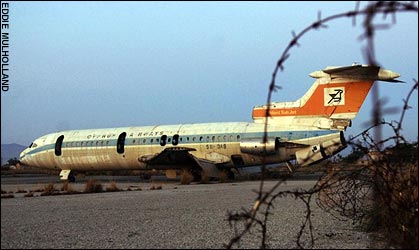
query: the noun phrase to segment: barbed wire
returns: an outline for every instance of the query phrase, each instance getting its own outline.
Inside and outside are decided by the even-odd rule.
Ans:
[[[303,248],[302,236],[307,230],[310,238],[309,247],[314,247],[313,225],[311,219],[311,201],[317,196],[316,203],[326,211],[358,221],[362,221],[366,216],[365,211],[371,210],[372,204],[365,203],[372,190],[376,190],[378,185],[383,185],[383,181],[388,187],[384,192],[393,193],[394,183],[388,183],[388,175],[399,177],[395,178],[401,182],[399,173],[408,171],[413,176],[416,168],[416,180],[409,180],[411,184],[409,188],[416,188],[416,229],[417,227],[417,163],[407,170],[400,166],[392,167],[384,161],[380,160],[369,166],[353,171],[348,171],[332,166],[328,167],[324,176],[309,190],[296,190],[278,191],[278,187],[282,185],[287,178],[283,176],[269,191],[264,191],[264,177],[263,173],[253,208],[243,209],[239,212],[229,212],[228,219],[230,226],[234,228],[235,234],[225,246],[229,249],[238,244],[244,235],[248,234],[252,228],[260,227],[260,248],[267,248],[269,245],[267,241],[268,222],[274,208],[274,201],[279,198],[290,197],[301,200],[305,205],[305,217],[298,233],[296,243],[299,248]],[[360,3],[357,2],[354,10],[329,16],[325,18],[320,17],[322,12],[318,12],[317,20],[297,34],[293,30],[291,40],[279,58],[273,71],[268,93],[264,136],[264,142],[268,141],[268,120],[272,93],[282,88],[276,82],[276,78],[279,71],[284,71],[284,64],[290,57],[290,52],[292,48],[300,46],[299,42],[301,38],[311,31],[327,28],[326,23],[340,18],[352,18],[352,24],[356,27],[356,17],[363,16],[363,32],[358,39],[367,41],[363,52],[369,65],[379,66],[375,53],[374,38],[377,31],[391,28],[390,24],[374,24],[374,18],[381,13],[384,20],[388,15],[392,15],[392,25],[396,24],[396,14],[407,12],[418,12],[417,1],[409,2],[369,2],[365,8],[360,9]],[[406,99],[398,122],[386,122],[382,120],[382,111],[380,105],[374,105],[373,111],[374,115],[373,125],[349,140],[348,144],[361,148],[365,152],[371,149],[381,150],[381,145],[390,140],[394,140],[398,146],[406,141],[401,134],[403,120],[406,112],[409,108],[409,101],[412,94],[418,87],[417,80],[413,80],[415,83]],[[395,135],[381,140],[381,125],[389,125],[393,130]],[[377,171],[377,164],[386,163],[385,171]],[[378,92],[372,89],[373,102],[378,102]],[[364,143],[354,143],[361,136]],[[244,223],[242,230],[238,230],[238,223]],[[412,204],[408,203],[405,207],[412,210]],[[370,134],[371,129],[375,129],[373,138]],[[386,193],[377,196],[389,198]],[[384,204],[390,205],[394,202],[388,202]],[[262,166],[262,174],[266,167]],[[416,244],[417,242],[417,228],[416,230]],[[370,178],[373,173],[375,178]]]

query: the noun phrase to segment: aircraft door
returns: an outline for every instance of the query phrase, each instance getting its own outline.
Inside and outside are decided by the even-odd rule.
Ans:
[[[55,155],[57,156],[61,156],[62,154],[62,145],[64,137],[64,135],[62,135],[58,137],[55,144]]]
[[[124,149],[126,134],[126,132],[124,132],[120,134],[117,140],[117,151],[119,154],[123,154],[124,153]]]

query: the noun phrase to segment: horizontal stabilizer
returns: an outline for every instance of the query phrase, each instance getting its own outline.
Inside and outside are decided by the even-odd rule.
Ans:
[[[401,76],[399,74],[389,70],[383,69],[379,69],[381,68],[377,66],[361,65],[351,65],[353,66],[335,67],[330,66],[325,69],[318,71],[313,72],[309,75],[314,78],[330,77],[331,79],[340,78],[356,79],[365,80],[375,80],[391,82],[404,82],[394,79]]]

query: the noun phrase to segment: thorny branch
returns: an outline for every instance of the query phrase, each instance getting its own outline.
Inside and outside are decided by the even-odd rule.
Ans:
[[[344,171],[335,167],[328,168],[325,176],[318,181],[314,187],[308,190],[278,191],[278,187],[283,184],[286,178],[280,179],[269,191],[264,191],[264,184],[263,175],[254,205],[251,209],[244,209],[240,212],[229,212],[228,219],[231,227],[235,227],[235,235],[225,247],[230,249],[255,227],[260,227],[261,248],[267,248],[267,223],[274,207],[274,201],[279,198],[286,197],[291,197],[302,200],[306,207],[306,215],[297,236],[297,247],[302,248],[301,239],[304,232],[308,230],[310,237],[310,247],[314,247],[314,241],[310,202],[314,195],[318,195],[317,204],[328,212],[336,212],[340,215],[347,217],[359,222],[366,218],[365,211],[370,208],[365,202],[370,194],[371,188],[377,189],[375,185],[386,183],[387,188],[381,188],[382,192],[388,192],[377,196],[395,200],[391,193],[396,191],[394,181],[404,182],[402,173],[408,172],[410,177],[416,175],[416,179],[411,179],[409,188],[416,188],[416,205],[402,200],[392,201],[385,203],[389,206],[399,205],[398,209],[388,209],[388,211],[400,213],[400,209],[404,211],[416,207],[416,228],[417,228],[417,162],[408,168],[399,166],[395,167],[384,161],[389,159],[382,159],[371,166],[352,171]],[[376,25],[373,21],[377,15],[382,14],[384,19],[390,14],[392,18],[392,24],[396,24],[396,14],[406,12],[419,12],[415,2],[406,2],[385,1],[381,2],[369,2],[365,8],[360,9],[358,1],[354,10],[322,18],[319,11],[317,20],[297,34],[293,31],[291,40],[276,64],[269,87],[265,117],[269,117],[272,93],[281,87],[275,82],[279,70],[283,71],[285,62],[290,56],[291,49],[300,45],[299,40],[310,31],[327,28],[326,24],[333,20],[347,17],[352,18],[352,25],[356,26],[356,17],[360,16],[364,17],[362,24],[364,31],[359,40],[366,40],[366,46],[363,52],[369,65],[379,66],[375,54],[374,37],[377,30],[388,29],[391,25]],[[414,84],[405,101],[399,122],[390,123],[381,120],[381,110],[379,105],[374,105],[374,124],[358,135],[350,139],[347,143],[356,146],[366,152],[370,149],[376,149],[381,152],[381,145],[390,140],[395,140],[397,146],[406,141],[401,134],[402,124],[405,113],[409,108],[408,102],[412,94],[419,87],[416,79]],[[382,140],[381,138],[380,125],[387,125],[392,126],[395,136]],[[268,119],[265,119],[265,125],[264,142],[268,137]],[[367,145],[357,144],[353,141],[361,136]],[[377,171],[377,164],[388,166],[383,171]],[[369,133],[370,129],[375,129],[375,138],[371,137]],[[238,230],[236,225],[242,222],[244,226],[243,230]],[[378,93],[373,93],[374,99],[378,101]],[[411,231],[417,242],[417,229],[416,233]],[[376,178],[371,179],[371,173],[377,174]],[[262,166],[262,173],[265,173],[265,166]],[[400,194],[406,191],[398,188]],[[389,176],[394,177],[389,184]],[[409,228],[408,225],[401,225],[405,228]],[[261,220],[258,215],[262,216]]]

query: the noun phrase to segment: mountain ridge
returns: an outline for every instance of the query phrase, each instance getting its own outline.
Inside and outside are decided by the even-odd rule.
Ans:
[[[15,158],[19,159],[19,154],[27,147],[16,143],[11,143],[9,144],[1,144],[1,165],[7,164],[9,159]]]

